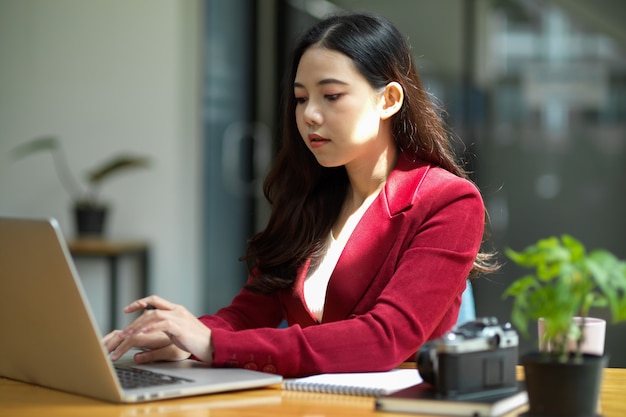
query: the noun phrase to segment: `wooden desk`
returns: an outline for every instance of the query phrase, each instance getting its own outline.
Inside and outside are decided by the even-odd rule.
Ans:
[[[345,417],[375,416],[380,417],[398,417],[405,414],[384,413],[375,411],[373,397],[360,397],[292,392],[283,391],[276,387],[222,394],[217,394],[131,405],[117,405],[34,386],[6,379],[0,377],[0,416],[23,417],[48,416],[79,417],[125,417],[146,415],[176,417],[224,417],[229,416],[272,417],[290,416]],[[605,369],[601,395],[601,410],[603,417],[626,417],[626,369],[609,368]],[[505,417],[515,417],[526,408],[522,407],[518,410],[508,413]]]
[[[70,252],[74,258],[103,258],[108,262],[109,272],[110,296],[110,323],[111,330],[117,328],[118,324],[119,307],[117,302],[119,293],[119,260],[124,257],[136,257],[139,263],[139,276],[142,296],[148,295],[149,287],[148,264],[149,266],[149,248],[147,242],[137,241],[114,241],[99,239],[80,239],[68,241],[68,247]]]

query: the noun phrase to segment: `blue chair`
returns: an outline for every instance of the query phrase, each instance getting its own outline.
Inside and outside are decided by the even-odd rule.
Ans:
[[[476,319],[476,313],[474,299],[473,289],[470,281],[468,279],[466,288],[462,295],[462,302],[460,308],[459,315],[457,321],[457,325]]]

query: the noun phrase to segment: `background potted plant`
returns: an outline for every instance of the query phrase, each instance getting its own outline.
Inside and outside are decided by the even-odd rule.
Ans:
[[[19,159],[38,152],[47,151],[52,154],[56,174],[59,180],[72,199],[72,205],[76,223],[76,231],[79,237],[101,237],[104,231],[105,222],[110,206],[100,199],[99,194],[101,184],[115,174],[130,168],[145,167],[149,164],[149,158],[124,154],[116,155],[103,161],[87,173],[86,182],[82,183],[78,181],[71,171],[59,139],[53,136],[43,136],[28,141],[13,148],[13,157]]]
[[[516,279],[506,290],[502,296],[514,298],[511,320],[523,336],[528,336],[528,323],[543,319],[545,329],[543,342],[550,341],[550,351],[533,352],[523,355],[522,360],[529,399],[529,416],[591,416],[596,415],[602,372],[609,358],[582,353],[581,347],[585,336],[584,323],[592,308],[609,308],[613,322],[626,320],[626,262],[620,260],[606,250],[598,249],[587,252],[582,243],[570,236],[543,238],[519,252],[509,249],[504,250],[508,257],[518,265],[535,271]],[[573,353],[568,350],[568,339],[574,339],[576,348]],[[578,325],[574,320],[576,316],[582,317]]]

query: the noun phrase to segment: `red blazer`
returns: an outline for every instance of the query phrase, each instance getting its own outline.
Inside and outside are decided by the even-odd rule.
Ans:
[[[235,297],[231,305],[220,310],[216,314],[199,317],[211,329],[214,346],[213,365],[217,367],[243,367],[276,373],[289,377],[320,373],[382,371],[391,369],[412,356],[424,342],[441,336],[455,325],[467,277],[481,243],[484,226],[484,206],[479,191],[473,184],[442,169],[420,161],[410,161],[402,154],[380,193],[365,213],[348,241],[329,282],[322,323],[318,323],[308,310],[303,298],[303,283],[306,273],[306,266],[300,271],[293,288],[269,296],[259,295],[243,290]],[[286,328],[275,328],[284,318],[290,325]]]

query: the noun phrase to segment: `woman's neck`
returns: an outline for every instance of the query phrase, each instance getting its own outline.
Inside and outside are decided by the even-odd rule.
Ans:
[[[364,163],[358,168],[351,166],[346,168],[350,183],[348,187],[346,196],[340,213],[332,229],[333,237],[338,238],[341,234],[346,223],[363,205],[368,199],[377,195],[384,185],[389,175],[395,164],[399,152],[395,146],[386,149],[373,164],[367,167]]]
[[[346,198],[346,203],[354,209],[359,208],[367,198],[381,189],[386,181],[395,164],[399,152],[394,145],[387,147],[384,151],[380,153],[377,159],[370,163],[362,163],[358,166],[346,166],[350,184]]]

